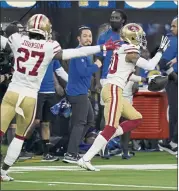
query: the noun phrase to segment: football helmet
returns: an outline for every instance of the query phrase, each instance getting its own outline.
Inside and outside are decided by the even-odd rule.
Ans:
[[[125,25],[121,28],[120,32],[120,36],[124,41],[134,45],[142,47],[144,49],[146,49],[147,45],[147,42],[145,33],[140,25],[139,25],[135,23],[130,23]]]
[[[163,90],[166,86],[168,82],[168,76],[157,75],[153,75],[149,77],[148,78],[148,90],[154,92],[155,92]]]
[[[37,14],[33,15],[28,21],[27,24],[27,30],[28,32],[40,34],[44,36],[47,41],[51,36],[52,30],[52,26],[50,21],[45,15],[41,14]]]

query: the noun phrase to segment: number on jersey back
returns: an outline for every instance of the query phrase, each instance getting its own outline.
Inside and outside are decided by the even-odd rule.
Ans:
[[[20,34],[16,33],[12,35],[9,38],[8,42],[13,52],[14,56],[15,63],[14,66],[15,71],[14,76],[12,80],[13,81],[17,80],[18,81],[22,84],[26,85],[29,87],[40,88],[40,84],[44,76],[48,66],[52,60],[55,55],[62,49],[57,41],[53,41],[39,40],[31,39],[30,40],[28,36],[23,36]]]

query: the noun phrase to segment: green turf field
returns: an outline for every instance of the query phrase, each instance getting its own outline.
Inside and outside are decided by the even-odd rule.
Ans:
[[[86,171],[74,165],[64,164],[62,161],[50,163],[44,162],[40,162],[41,157],[35,157],[33,160],[19,161],[11,168],[10,175],[16,180],[13,182],[6,182],[1,184],[1,190],[177,190],[177,160],[175,157],[168,154],[164,152],[142,153],[138,152],[131,160],[122,160],[121,157],[114,157],[109,160],[105,160],[97,157],[93,160],[93,164],[99,167],[102,170],[99,172],[92,172]]]

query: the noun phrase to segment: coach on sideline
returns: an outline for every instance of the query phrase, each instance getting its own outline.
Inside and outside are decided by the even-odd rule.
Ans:
[[[174,18],[171,24],[171,32],[168,36],[170,40],[170,45],[163,55],[163,56],[160,62],[160,69],[165,72],[168,76],[169,80],[166,89],[167,94],[168,98],[169,112],[169,125],[170,131],[169,142],[166,144],[159,144],[159,147],[164,150],[170,153],[171,154],[176,155],[178,150],[178,18]]]
[[[97,62],[93,63],[91,57],[87,56],[88,57],[83,57],[72,59],[69,64],[68,79],[66,90],[67,97],[72,107],[71,128],[71,132],[69,140],[67,152],[64,156],[63,161],[69,163],[76,163],[79,158],[78,151],[79,153],[79,146],[85,134],[90,127],[94,125],[94,113],[90,102],[88,96],[88,91],[91,84],[91,80],[93,73],[97,72],[101,66],[101,62]],[[78,31],[78,35],[79,47],[84,46],[88,46],[92,44],[92,33],[90,28],[85,26],[81,26]]]

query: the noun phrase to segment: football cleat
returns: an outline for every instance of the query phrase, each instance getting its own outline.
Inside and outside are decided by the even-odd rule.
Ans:
[[[79,165],[80,167],[90,171],[100,171],[100,169],[97,169],[93,166],[92,165],[90,162],[91,161],[84,161],[84,160],[82,157],[79,161],[78,159],[77,165],[78,163],[78,167]]]
[[[14,181],[14,178],[10,177],[10,175],[9,177],[7,173],[6,175],[1,175],[1,182],[5,182]]]

